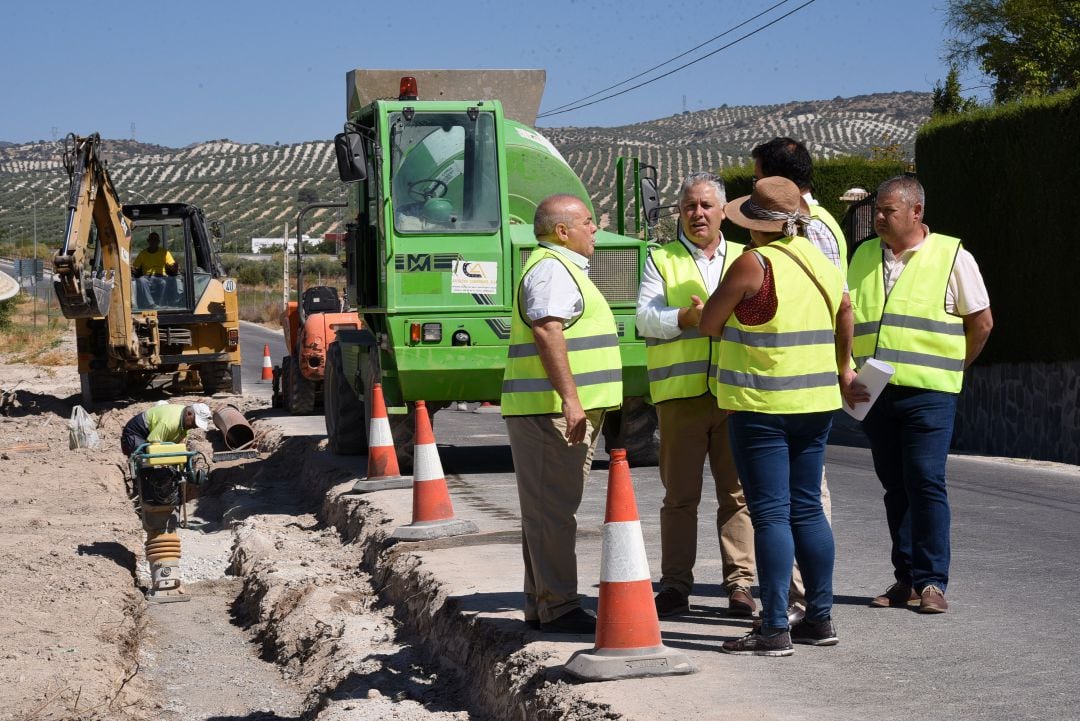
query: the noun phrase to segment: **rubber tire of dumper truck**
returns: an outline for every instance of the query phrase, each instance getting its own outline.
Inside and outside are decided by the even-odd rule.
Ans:
[[[610,412],[605,419],[603,429],[605,448],[609,453],[615,448],[626,448],[628,463],[634,467],[659,465],[659,429],[655,407],[637,397],[627,397],[619,411]]]
[[[83,405],[90,405],[98,402],[116,400],[124,395],[127,389],[127,373],[122,371],[103,369],[105,370],[91,370],[87,373],[80,375],[82,394]]]
[[[224,389],[231,389],[232,385],[232,372],[231,368],[227,362],[212,362],[202,364],[199,368],[199,374],[202,381],[204,395],[211,396]]]
[[[367,452],[368,442],[364,402],[357,395],[349,384],[344,372],[340,345],[336,342],[329,345],[323,385],[323,405],[329,450],[336,455],[360,455]]]
[[[299,355],[298,353],[290,357],[291,363],[289,364],[288,379],[285,396],[286,406],[290,413],[294,415],[306,415],[312,413],[315,403],[315,384],[302,375],[297,359]]]
[[[413,471],[415,429],[415,413],[413,405],[407,404],[408,411],[404,414],[387,414],[401,475],[411,475]],[[371,397],[373,384],[378,381],[377,348],[370,348],[363,352],[360,360],[361,378],[363,386],[367,421],[365,427],[370,424],[371,407],[367,403]]]
[[[290,356],[285,356],[282,360],[281,364],[273,369],[273,379],[271,404],[273,408],[279,408],[284,409],[286,400],[289,371],[291,360]]]

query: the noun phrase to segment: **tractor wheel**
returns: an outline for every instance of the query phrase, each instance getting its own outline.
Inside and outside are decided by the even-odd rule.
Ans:
[[[288,399],[290,394],[289,387],[290,379],[292,374],[291,369],[292,360],[291,356],[285,356],[282,360],[279,376],[280,380],[279,407],[288,411]]]
[[[92,370],[82,376],[82,389],[83,403],[87,405],[100,402],[117,400],[125,395],[127,388],[128,374],[123,371],[107,370]]]
[[[299,364],[296,360],[298,356],[291,356],[290,360],[286,396],[286,407],[292,415],[306,415],[312,413],[315,403],[315,384],[302,375]]]
[[[632,466],[656,466],[659,461],[659,429],[655,408],[639,397],[625,397],[623,405],[620,411],[609,413],[605,421],[603,429],[606,450],[610,453],[613,449],[626,448],[628,463]]]
[[[415,407],[409,403],[407,413],[398,415],[388,414],[389,421],[399,465],[400,472],[404,475],[409,475],[413,473],[415,445]]]
[[[203,363],[199,369],[199,374],[202,381],[204,395],[211,396],[224,389],[230,389],[232,385],[232,372],[228,363],[222,362]]]
[[[366,453],[368,441],[364,402],[358,397],[345,376],[340,348],[337,343],[332,343],[328,349],[323,388],[323,404],[329,450],[336,455],[358,455]]]
[[[409,411],[405,414],[388,414],[388,419],[398,461],[400,472],[404,475],[411,475],[413,470],[415,427],[415,414],[413,406],[406,404]],[[360,363],[364,394],[367,421],[365,427],[370,424],[370,417],[371,409],[367,401],[371,398],[373,385],[379,377],[376,360],[377,348],[373,352],[369,350]]]

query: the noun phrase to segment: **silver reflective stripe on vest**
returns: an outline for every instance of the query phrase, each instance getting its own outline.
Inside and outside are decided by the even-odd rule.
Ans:
[[[858,323],[854,324],[853,333],[856,336],[860,336],[877,333],[880,325],[878,321],[868,321],[866,322]]]
[[[932,320],[920,317],[886,313],[882,316],[881,323],[887,325],[899,328],[905,328],[950,335],[964,335],[963,323],[951,323]]]
[[[677,377],[708,373],[710,367],[707,359],[672,364],[664,367],[648,370],[648,377],[650,382],[657,382]]]
[[[875,358],[888,362],[902,363],[950,371],[964,371],[964,359],[955,359],[910,351],[901,351],[884,348],[878,348],[874,355]]]
[[[551,392],[555,390],[549,379],[545,378],[504,380],[502,387],[502,393],[541,392]],[[574,374],[575,386],[581,387],[622,381],[622,369],[613,369]]]
[[[804,375],[783,377],[763,376],[728,370],[720,370],[718,379],[720,383],[731,386],[768,391],[779,391],[826,387],[838,384],[838,378],[836,372],[826,372]]]
[[[606,334],[608,335],[590,336],[566,339],[567,352],[614,347],[618,347],[618,339],[617,335]],[[534,356],[538,354],[538,349],[534,343],[515,344],[509,347],[508,357],[515,358]]]
[[[834,345],[834,335],[832,330],[800,331],[781,332],[777,333],[753,332],[744,331],[731,326],[725,326],[722,333],[723,340],[738,343],[745,346],[775,348],[814,345]]]
[[[694,340],[703,337],[698,328],[695,327],[686,329],[679,335],[669,339],[646,338],[646,346],[653,347],[685,340]]]

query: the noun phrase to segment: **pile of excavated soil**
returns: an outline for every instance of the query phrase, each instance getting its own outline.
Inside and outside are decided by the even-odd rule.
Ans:
[[[73,407],[80,403],[78,380],[74,367],[47,368],[0,363],[0,570],[0,717],[14,719],[115,719],[121,721],[155,718],[153,691],[143,680],[137,652],[146,621],[140,570],[144,536],[124,479],[125,459],[119,448],[120,429],[129,418],[153,403],[113,404],[94,418],[101,441],[100,449],[69,449],[68,423]],[[199,430],[191,433],[192,446],[209,452],[210,444]],[[219,562],[218,576],[227,564],[227,558]]]
[[[219,718],[353,720],[458,721],[472,717],[460,700],[460,687],[441,678],[394,617],[394,608],[381,603],[361,565],[361,552],[311,514],[321,500],[298,491],[297,482],[313,442],[283,439],[267,426],[255,425],[261,458],[216,463],[209,485],[187,508],[191,527],[180,530],[183,546],[181,571],[191,602],[148,606],[142,595],[149,580],[143,552],[144,536],[125,481],[126,460],[119,449],[120,431],[129,418],[153,404],[116,402],[93,413],[101,448],[69,450],[68,418],[81,399],[74,367],[52,369],[0,364],[0,648],[0,718],[18,721],[59,720],[171,721]],[[223,448],[220,432],[191,432],[189,446],[208,455]],[[260,401],[231,398],[209,400],[212,407],[226,402],[250,412]],[[174,402],[205,400],[193,397],[169,397]]]
[[[0,592],[0,708],[13,719],[142,719],[144,693],[134,656],[142,618],[142,599],[133,581],[136,562],[132,550],[141,546],[141,529],[126,493],[117,441],[107,437],[102,450],[69,450],[67,422],[78,393],[77,376],[71,368],[50,369],[0,364],[0,525],[0,568],[4,569]]]

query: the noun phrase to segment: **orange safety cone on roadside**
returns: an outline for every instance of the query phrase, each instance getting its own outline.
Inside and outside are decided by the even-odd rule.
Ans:
[[[261,382],[273,382],[273,372],[272,361],[268,344],[264,344],[264,348],[260,383]]]
[[[425,402],[416,400],[415,407],[416,428],[415,437],[412,523],[395,530],[391,537],[400,540],[423,540],[479,532],[476,524],[470,521],[455,518]]]
[[[696,669],[685,654],[665,647],[662,643],[643,538],[625,449],[611,450],[603,539],[597,625],[594,649],[574,653],[565,666],[567,673],[581,680],[594,681],[695,673]]]
[[[412,478],[401,475],[381,385],[377,383],[373,385],[370,401],[371,409],[368,443],[368,457],[367,476],[356,481],[351,492],[362,493],[388,489],[409,488],[413,483]]]

